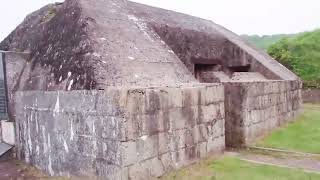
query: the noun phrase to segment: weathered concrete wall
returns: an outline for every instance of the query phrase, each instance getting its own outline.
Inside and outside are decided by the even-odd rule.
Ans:
[[[300,81],[265,81],[263,82],[234,82],[224,83],[226,91],[225,90],[226,97],[225,101],[226,115],[226,145],[230,147],[235,147],[247,145],[259,137],[265,134],[269,131],[294,118],[298,114],[302,104],[301,90],[302,86]]]
[[[104,91],[91,91],[47,92],[39,91],[17,92],[16,120],[17,146],[19,157],[53,175],[105,176],[111,179],[148,179],[160,176],[169,171],[189,164],[212,153],[221,151],[225,148],[224,107],[224,87],[220,84],[204,84],[199,86],[170,88],[143,88],[125,89],[109,88]]]
[[[307,90],[303,90],[303,101],[306,103],[320,103],[320,89],[305,89]]]

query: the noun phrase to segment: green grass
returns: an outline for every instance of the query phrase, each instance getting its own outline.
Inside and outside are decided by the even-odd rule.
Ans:
[[[275,148],[291,150],[304,152],[315,153],[320,153],[320,105],[316,105],[306,104],[304,107],[304,113],[295,121],[282,128],[275,131],[269,135],[265,137],[262,141],[257,144],[259,146]]]
[[[307,173],[299,170],[283,168],[275,167],[274,166],[260,165],[246,162],[234,157],[225,157],[218,160],[196,165],[190,167],[174,173],[172,173],[162,178],[162,179],[167,180],[191,180],[195,179],[204,180],[316,180],[320,179],[320,175]]]

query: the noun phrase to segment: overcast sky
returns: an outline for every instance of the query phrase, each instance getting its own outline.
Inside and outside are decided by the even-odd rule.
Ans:
[[[320,0],[133,0],[133,1],[173,10],[212,20],[217,23],[239,34],[258,34],[262,35],[267,34],[290,33],[312,30],[320,27]],[[0,40],[7,36],[24,18],[28,14],[51,2],[61,1],[63,0],[2,0],[0,7],[0,18],[1,22],[0,29]]]

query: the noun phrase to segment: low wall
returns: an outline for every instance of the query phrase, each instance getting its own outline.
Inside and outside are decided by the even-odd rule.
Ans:
[[[16,117],[17,148],[19,157],[29,163],[53,175],[103,176],[112,179],[149,179],[153,177],[158,177],[169,171],[192,163],[213,153],[222,151],[225,147],[225,138],[224,87],[220,84],[206,84],[193,87],[161,88],[108,89],[104,91],[38,92],[40,91],[17,92]]]
[[[303,101],[306,103],[320,103],[320,89],[305,89],[307,90],[303,90]]]
[[[230,147],[236,147],[248,145],[259,137],[265,134],[272,129],[294,118],[299,112],[302,105],[301,90],[301,83],[298,81],[266,81],[264,82],[233,82],[225,83],[226,95],[225,101],[226,105],[226,145]]]

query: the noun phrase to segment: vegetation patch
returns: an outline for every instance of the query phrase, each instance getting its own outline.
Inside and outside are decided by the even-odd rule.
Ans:
[[[314,31],[301,33],[297,34],[289,34],[267,35],[262,36],[254,35],[251,36],[247,35],[242,35],[242,37],[252,44],[261,49],[266,51],[275,59],[302,78],[305,88],[320,88],[320,29]]]
[[[273,179],[280,180],[315,180],[320,178],[320,175],[316,174],[306,173],[302,171],[294,169],[281,168],[273,166],[264,165],[260,165],[246,162],[239,159],[235,157],[223,157],[223,158],[213,161],[202,164],[198,164],[187,168],[178,172],[172,173],[162,178],[166,180],[191,180],[195,179],[208,180],[249,180],[269,180]]]
[[[303,79],[304,83],[304,87],[313,88],[320,88],[320,30],[314,30],[316,31],[302,33],[294,37],[288,38],[284,38],[272,45],[268,49],[268,53],[274,58],[291,70],[297,74],[297,75]]]
[[[273,132],[269,135],[264,138],[261,142],[257,144],[258,146],[290,150],[303,152],[310,153],[315,153],[320,154],[320,105],[306,104],[304,107],[304,113],[293,122],[288,124],[287,126],[277,130]]]

